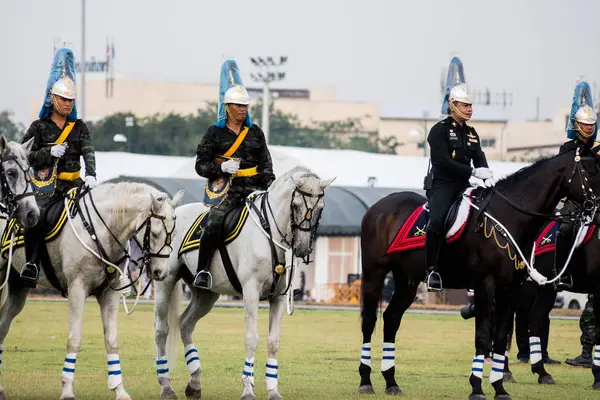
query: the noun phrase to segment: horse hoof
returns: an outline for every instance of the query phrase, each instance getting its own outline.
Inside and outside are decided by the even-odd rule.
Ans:
[[[484,394],[471,394],[468,399],[469,400],[485,400],[486,398]]]
[[[540,376],[538,380],[538,383],[541,384],[555,384],[555,382],[552,377],[551,375],[546,375],[544,376]]]
[[[276,392],[272,394],[269,394],[268,400],[283,400],[283,397],[278,393]]]
[[[504,373],[503,378],[503,382],[506,383],[516,383],[516,382],[512,374],[513,373],[507,372],[509,373]]]
[[[194,389],[190,386],[189,382],[185,390],[186,399],[189,400],[197,400],[201,399],[201,389]]]
[[[591,387],[595,390],[600,390],[600,382],[594,382],[593,386]],[[0,397],[0,399],[4,399],[4,397]]]
[[[6,400],[6,396],[4,391],[0,391],[0,400]]]
[[[509,394],[500,394],[495,396],[495,400],[512,400]]]
[[[403,394],[403,393],[398,386],[393,386],[385,389],[385,394],[395,396],[402,396]]]
[[[248,395],[243,395],[240,400],[256,400],[256,397],[252,394],[246,394]]]
[[[361,394],[375,394],[375,392],[372,385],[363,385],[358,388],[358,393]]]
[[[166,387],[168,388],[164,388],[161,393],[161,399],[163,399],[168,400],[166,399],[172,400],[177,399],[177,396],[175,392],[171,387]]]

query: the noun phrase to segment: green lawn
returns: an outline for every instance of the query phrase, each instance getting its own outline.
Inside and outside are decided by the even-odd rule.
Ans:
[[[279,388],[285,399],[356,399],[359,380],[357,372],[361,341],[359,313],[350,311],[296,311],[292,317],[286,316],[283,322],[280,357]],[[459,316],[410,314],[405,317],[397,338],[396,353],[397,380],[407,399],[465,399],[470,392],[468,380],[473,353],[473,321],[465,322]],[[5,342],[4,357],[0,381],[9,399],[58,399],[60,395],[60,378],[65,352],[67,332],[67,303],[37,301],[28,303],[22,314],[17,317]],[[241,393],[241,374],[244,358],[244,318],[242,309],[216,309],[198,324],[195,336],[203,367],[203,399],[238,399]],[[155,373],[155,350],[153,334],[153,308],[142,304],[130,317],[120,313],[120,353],[125,387],[134,399],[159,399],[160,390]],[[112,393],[106,388],[106,363],[99,311],[96,303],[86,303],[82,349],[78,355],[75,379],[75,393],[79,399],[113,399]],[[548,367],[557,382],[555,386],[540,386],[526,365],[511,365],[517,384],[506,384],[507,389],[514,399],[592,399],[600,396],[591,389],[592,377],[590,370],[563,366]],[[550,354],[561,361],[580,352],[578,322],[552,320]],[[261,309],[259,322],[261,339],[256,360],[256,394],[259,399],[267,399],[263,376],[266,353],[267,311]],[[173,385],[181,400],[188,376],[181,353],[175,371],[171,371]],[[373,341],[373,365],[375,371],[379,370],[382,335],[379,323]],[[372,377],[377,394],[367,399],[384,399],[384,381],[377,371]],[[493,390],[487,382],[490,366],[486,364],[484,389],[489,399],[493,398]]]

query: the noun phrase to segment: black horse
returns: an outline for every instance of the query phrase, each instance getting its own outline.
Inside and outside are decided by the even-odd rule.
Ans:
[[[510,397],[503,387],[502,380],[510,319],[514,316],[517,289],[526,276],[526,270],[515,256],[515,250],[503,235],[503,231],[487,216],[470,217],[461,237],[444,247],[440,256],[440,270],[445,288],[473,288],[475,294],[476,332],[475,343],[476,353],[469,381],[472,387],[471,399],[485,399],[482,389],[482,373],[484,357],[493,349],[493,362],[490,380],[498,398],[509,399]],[[425,277],[424,249],[386,254],[387,249],[406,220],[416,208],[426,202],[425,198],[412,192],[393,193],[375,203],[364,215],[361,228],[362,267],[361,302],[363,345],[359,371],[361,379],[359,393],[374,393],[371,381],[371,339],[375,325],[385,276],[392,270],[395,282],[395,292],[384,314],[384,339],[382,363],[382,373],[386,381],[386,394],[402,394],[395,380],[395,338],[403,315],[415,297],[418,285]],[[487,212],[503,224],[519,246],[530,252],[534,239],[546,220],[543,216],[550,214],[563,196],[568,196],[576,202],[582,203],[595,193],[600,193],[600,176],[597,158],[591,157],[580,157],[577,149],[535,163],[498,182],[495,188],[485,191],[476,204],[486,207]],[[495,303],[496,327],[492,345],[490,329],[491,311]],[[488,195],[493,190],[491,200]],[[524,258],[529,254],[523,251]]]
[[[595,320],[600,322],[600,239],[598,239],[598,226],[592,225],[587,229],[591,229],[589,242],[574,250],[573,255],[569,263],[567,273],[571,273],[573,280],[573,287],[570,291],[579,293],[594,294],[593,306]],[[539,339],[543,321],[552,309],[556,297],[555,286],[551,284],[538,286],[536,299],[531,312],[529,322],[529,328],[530,342],[537,343]],[[543,363],[539,359],[538,353],[533,353],[537,350],[530,345],[530,356],[532,372],[539,375],[538,380],[539,384],[555,384],[553,378],[546,370]],[[554,252],[547,252],[536,257],[534,267],[545,276],[552,276],[554,268]],[[600,337],[597,330],[594,352],[592,371],[594,378],[593,388],[600,391],[600,354],[600,350],[596,351],[600,342]],[[575,232],[580,228],[576,226]]]

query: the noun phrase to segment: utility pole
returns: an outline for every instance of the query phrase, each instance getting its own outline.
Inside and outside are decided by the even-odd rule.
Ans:
[[[81,68],[81,74],[82,80],[81,85],[80,105],[79,110],[81,119],[85,121],[85,84],[86,64],[85,41],[86,26],[85,23],[85,0],[82,0],[81,7],[81,22],[82,26],[81,37]]]
[[[274,81],[280,81],[285,79],[285,72],[279,71],[280,67],[287,63],[287,56],[280,56],[279,61],[275,61],[272,56],[266,57],[250,57],[250,60],[255,67],[258,67],[260,72],[249,74],[254,81],[263,83],[263,99],[262,122],[261,127],[264,133],[267,144],[269,140],[269,121],[270,91],[269,84]]]

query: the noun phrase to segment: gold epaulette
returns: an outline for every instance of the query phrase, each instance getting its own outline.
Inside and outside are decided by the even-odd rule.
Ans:
[[[594,149],[598,147],[599,145],[600,147],[600,142],[598,141],[594,141],[594,142],[591,148]]]

